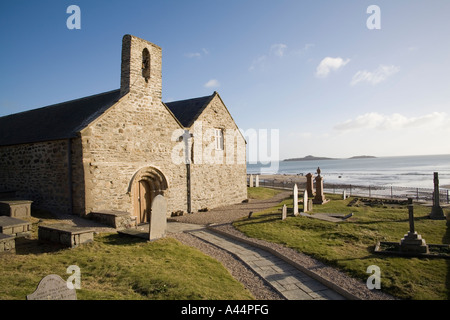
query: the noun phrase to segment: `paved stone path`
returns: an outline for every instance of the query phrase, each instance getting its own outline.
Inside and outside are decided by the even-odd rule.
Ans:
[[[267,281],[270,285],[284,296],[287,300],[343,300],[345,298],[316,280],[308,276],[283,260],[264,250],[213,232],[200,225],[175,222],[169,222],[168,227],[168,233],[183,232],[187,232],[199,238],[225,250],[235,255],[239,258],[250,268]]]

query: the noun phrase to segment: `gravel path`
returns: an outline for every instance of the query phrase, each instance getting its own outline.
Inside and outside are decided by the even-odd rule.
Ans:
[[[201,212],[173,218],[172,220],[180,222],[204,225],[210,225],[210,229],[222,232],[244,241],[268,248],[296,263],[302,267],[324,279],[342,288],[358,299],[365,300],[394,300],[395,298],[391,296],[375,290],[369,290],[364,282],[350,277],[344,273],[334,268],[330,267],[311,257],[280,245],[261,240],[250,238],[245,235],[234,228],[231,223],[236,220],[243,217],[247,217],[250,211],[257,212],[276,205],[281,201],[291,195],[291,191],[285,191],[268,200],[251,200],[247,203],[243,203],[215,209],[207,212]],[[233,276],[252,292],[255,298],[268,300],[273,299],[282,299],[280,295],[270,287],[264,283],[264,281],[246,267],[239,259],[220,249],[206,243],[187,234],[177,234],[173,236],[183,243],[197,248],[221,262],[230,271]]]

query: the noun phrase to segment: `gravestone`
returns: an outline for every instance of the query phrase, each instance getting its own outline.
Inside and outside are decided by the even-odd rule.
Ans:
[[[306,184],[306,188],[308,195],[308,197],[314,197],[313,186],[313,175],[310,173],[309,172],[306,176],[307,180]]]
[[[308,194],[306,190],[305,190],[303,194],[303,212],[308,212],[310,210],[308,206],[309,203],[308,198]]]
[[[76,288],[69,289],[66,281],[62,279],[59,275],[53,274],[45,277],[40,281],[35,292],[27,296],[27,300],[77,300],[76,292]]]
[[[298,205],[298,189],[297,184],[295,184],[293,190],[293,212],[294,216],[297,216],[299,214]]]
[[[251,188],[254,186],[253,181],[253,175],[251,173],[250,177],[249,186]]]
[[[259,187],[259,175],[256,175],[255,178],[255,187]]]
[[[424,239],[422,239],[421,235],[415,231],[414,222],[413,207],[413,203],[412,198],[408,198],[408,205],[409,221],[410,231],[403,236],[405,237],[401,239],[400,246],[400,250],[404,252],[424,253],[428,253],[428,247]]]
[[[440,205],[439,184],[438,172],[434,172],[434,191],[433,204],[431,212],[429,216],[431,219],[436,220],[445,220],[446,218]]]
[[[318,168],[318,175],[315,179],[316,185],[316,194],[313,201],[314,204],[323,204],[329,201],[327,199],[326,200],[323,191],[323,178],[320,174],[320,168]]]
[[[346,190],[343,190],[342,196],[344,201],[345,199],[346,201],[347,195],[346,194]]]
[[[285,220],[287,217],[287,207],[285,203],[282,208],[282,218],[280,219]]]
[[[150,241],[159,239],[165,236],[167,227],[167,202],[163,195],[157,195],[154,199],[152,203],[151,208],[149,228],[149,239]]]

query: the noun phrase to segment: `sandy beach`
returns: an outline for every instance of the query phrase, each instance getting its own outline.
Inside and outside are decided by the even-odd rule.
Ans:
[[[274,180],[277,182],[285,182],[283,181],[289,182],[302,183],[306,183],[306,177],[301,175],[278,174],[261,174],[259,178],[261,180],[262,180],[266,179],[271,181]]]

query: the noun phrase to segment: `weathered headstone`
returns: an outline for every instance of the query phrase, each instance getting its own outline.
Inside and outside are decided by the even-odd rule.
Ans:
[[[254,186],[253,181],[253,175],[251,173],[250,177],[249,186],[251,188]]]
[[[282,218],[280,219],[285,220],[287,217],[287,207],[285,203],[282,208]]]
[[[59,275],[53,274],[45,277],[40,281],[35,292],[27,296],[27,300],[77,300],[76,292],[76,288],[69,289],[67,285],[67,281],[63,280]]]
[[[346,190],[343,190],[342,196],[344,201],[345,199],[346,201],[347,195],[346,194]]]
[[[163,195],[157,195],[154,199],[152,203],[151,209],[149,229],[149,239],[150,241],[159,239],[165,236],[167,227],[167,202]]]
[[[434,172],[434,191],[433,204],[431,212],[429,216],[431,219],[436,220],[445,220],[446,218],[440,205],[439,184],[438,172]]]
[[[316,194],[313,201],[314,204],[323,204],[329,201],[327,199],[326,200],[323,191],[323,178],[320,174],[320,168],[318,168],[318,175],[315,179],[316,185]]]
[[[303,194],[303,212],[307,212],[309,211],[308,202],[309,202],[308,199],[308,192],[305,190]]]
[[[306,176],[307,180],[306,184],[306,188],[308,195],[308,197],[314,197],[313,186],[313,175],[310,173],[309,172]]]
[[[293,190],[293,212],[294,216],[297,216],[299,214],[298,205],[298,189],[297,184],[295,184]]]
[[[256,175],[255,178],[255,187],[259,187],[259,175]]]
[[[408,198],[408,205],[409,221],[410,231],[403,236],[405,237],[401,239],[400,246],[400,250],[404,252],[427,253],[428,251],[428,247],[425,241],[415,230],[414,224],[413,203],[412,198]]]

